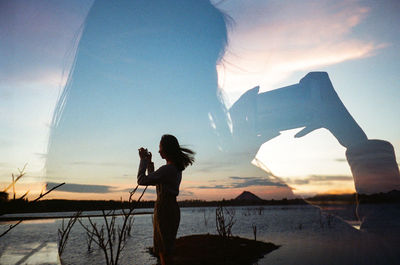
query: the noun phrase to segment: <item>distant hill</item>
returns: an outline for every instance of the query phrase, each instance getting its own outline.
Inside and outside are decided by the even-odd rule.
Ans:
[[[243,191],[240,195],[235,198],[234,200],[245,201],[250,201],[254,202],[259,201],[263,201],[263,200],[254,194],[248,191]]]

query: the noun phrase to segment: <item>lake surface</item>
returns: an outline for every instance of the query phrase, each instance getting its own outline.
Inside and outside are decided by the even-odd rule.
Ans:
[[[386,236],[376,235],[359,231],[341,219],[322,213],[318,208],[308,205],[298,205],[294,206],[254,206],[228,207],[235,210],[236,223],[233,227],[233,235],[254,239],[252,226],[257,225],[257,239],[267,242],[282,246],[258,261],[258,265],[267,264],[393,264],[400,263],[400,255],[398,249],[400,236],[395,234],[390,239]],[[24,222],[0,239],[0,264],[38,264],[56,259],[54,251],[57,247],[57,230],[61,225],[62,219],[46,219]],[[147,251],[148,247],[152,246],[152,214],[136,215],[134,221],[132,235],[128,240],[121,257],[121,264],[156,264],[156,260]],[[61,258],[63,264],[104,264],[103,252],[95,247],[91,253],[87,251],[86,233],[79,223],[76,223],[71,232],[67,245]],[[215,212],[215,207],[203,208],[181,208],[181,221],[177,237],[193,234],[211,233],[216,235]],[[22,253],[28,253],[30,249],[40,249],[42,262],[27,259]],[[94,221],[101,225],[103,219],[99,217],[93,217]],[[64,216],[72,213],[56,213],[56,215]],[[117,223],[123,219],[118,216]],[[152,209],[140,210],[147,211],[151,213]],[[39,214],[45,216],[50,214]]]

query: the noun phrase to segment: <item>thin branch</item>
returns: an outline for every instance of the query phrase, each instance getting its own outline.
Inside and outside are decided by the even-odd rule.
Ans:
[[[3,192],[7,192],[7,190],[14,186],[17,181],[23,176],[27,173],[24,172],[27,164],[25,164],[22,170],[18,169],[19,173],[19,175],[15,178],[17,179],[14,179],[14,175],[12,173],[13,180],[11,184],[5,189],[4,188]]]
[[[35,202],[42,198],[46,195],[50,193],[52,191],[61,186],[65,184],[65,183],[66,182],[62,183],[54,187],[45,193],[43,194],[39,194],[41,195],[31,202]],[[15,224],[11,226],[5,231],[1,234],[0,233],[0,237],[4,236],[6,234],[12,229],[14,228],[24,220],[22,219],[20,220]]]
[[[8,229],[1,234],[0,233],[0,237],[4,236],[6,234],[15,227],[23,221],[22,219],[20,220],[16,223],[14,225],[10,225]]]
[[[106,211],[102,209],[102,215],[104,222],[99,229],[98,225],[88,216],[88,225],[83,224],[82,218],[79,218],[78,221],[87,233],[88,250],[89,250],[91,241],[94,241],[97,246],[102,249],[107,264],[117,265],[122,251],[125,247],[128,236],[130,236],[133,220],[132,214],[137,207],[147,189],[147,185],[136,202],[132,198],[139,186],[136,186],[134,190],[130,192],[129,201],[129,209],[124,209],[122,199],[121,202],[121,209],[123,221],[122,226],[118,225],[116,228],[116,221],[117,219],[115,210]]]
[[[54,190],[61,186],[65,184],[65,183],[66,182],[62,183],[52,188],[45,193],[43,194],[39,194],[41,195],[34,200],[31,202],[35,202],[39,200]]]
[[[110,223],[110,227],[108,223],[107,216],[105,214],[104,210],[102,210],[103,216],[103,218],[105,221],[107,232],[108,237],[107,244],[109,244],[110,248],[110,256],[111,260],[115,260],[112,258],[114,257],[113,254],[113,246],[111,233],[113,232],[111,230],[112,228]]]
[[[148,186],[146,186],[145,189],[143,189],[142,193],[134,205],[135,206],[131,206],[127,216],[124,216],[124,221],[121,230],[118,235],[119,239],[117,250],[116,258],[115,260],[115,264],[118,264],[119,257],[122,249],[124,248],[122,247],[121,249],[121,247],[123,236],[124,231],[125,231],[128,219],[128,218],[132,213],[140,201],[144,194],[147,189]],[[136,191],[139,185],[137,185],[133,192],[132,191],[129,198],[131,201],[131,199],[133,195]]]
[[[71,217],[65,229],[64,226],[64,218],[62,221],[62,228],[60,229],[58,229],[59,240],[59,244],[58,249],[59,256],[61,256],[63,252],[69,236],[71,230],[75,223],[79,217],[81,215],[82,211],[78,211],[78,212],[74,214],[72,218]]]
[[[134,189],[135,190],[131,191],[130,192],[129,200],[127,201],[131,202],[132,201],[132,197],[135,193],[139,186],[138,184]],[[146,187],[147,189],[147,186]]]
[[[91,235],[93,241],[100,247],[101,247],[99,242],[94,238],[95,232],[94,233],[94,229],[93,227],[93,231],[89,230],[89,229],[86,225],[85,226],[79,218],[78,221],[85,230],[87,233]]]
[[[12,188],[13,192],[13,200],[17,199],[16,198],[15,185],[14,174],[12,174],[12,186],[13,190]]]
[[[28,191],[19,198],[18,199],[18,200],[22,200],[23,198],[27,196],[30,191],[29,189]]]
[[[97,237],[97,242],[93,237],[93,241],[102,249],[105,256],[106,262],[106,264],[110,264],[110,261],[107,250],[107,244],[108,243],[104,244],[104,234],[101,229],[100,232],[97,228],[96,223],[93,223],[90,217],[87,217],[91,227],[92,227],[93,231],[90,231],[89,228],[85,225],[79,220],[78,221],[87,232]]]

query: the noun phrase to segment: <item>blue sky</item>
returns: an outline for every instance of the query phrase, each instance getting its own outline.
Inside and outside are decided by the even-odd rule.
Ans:
[[[219,8],[232,18],[229,30],[229,41],[225,55],[218,67],[218,82],[224,93],[228,108],[246,91],[258,85],[261,91],[267,91],[296,83],[310,71],[327,71],[337,92],[349,111],[370,139],[382,139],[390,141],[395,148],[396,154],[400,153],[400,111],[398,104],[400,97],[400,61],[399,18],[400,4],[396,1],[228,1],[215,1]],[[45,1],[33,3],[21,1],[1,1],[0,16],[0,120],[2,124],[0,131],[1,154],[0,169],[0,182],[2,186],[9,182],[12,172],[27,163],[27,175],[20,185],[19,190],[30,189],[40,191],[40,183],[48,181],[44,169],[51,121],[56,103],[63,90],[75,53],[84,20],[91,5],[92,1],[71,1],[59,2]],[[302,194],[335,191],[351,191],[353,187],[350,170],[344,159],[344,150],[327,130],[321,129],[299,139],[292,139],[297,129],[284,132],[261,147],[256,157],[270,170]],[[182,198],[195,198],[212,199],[235,197],[245,188],[265,198],[287,194],[264,179],[251,176],[247,179],[218,176],[204,171],[216,172],[223,162],[217,165],[203,164],[189,170],[182,184]],[[102,192],[109,191],[102,197],[94,192],[78,194],[80,198],[119,198],[121,192],[135,184],[135,164],[129,165],[108,162],[103,159],[102,172],[96,172],[97,178],[63,180],[74,185],[104,185]],[[53,196],[69,197],[77,194],[63,191]],[[150,148],[156,154],[158,144],[156,139]],[[193,142],[182,134],[184,144]],[[328,184],[325,176],[331,176]],[[110,181],[110,174],[116,179]],[[158,165],[163,162],[158,158]]]

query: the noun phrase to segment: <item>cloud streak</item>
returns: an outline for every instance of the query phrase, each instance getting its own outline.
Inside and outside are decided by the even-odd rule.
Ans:
[[[116,192],[124,192],[128,193],[134,190],[133,186],[132,188],[121,189],[113,190],[111,191]],[[156,194],[156,190],[154,189],[152,189],[148,188],[145,193],[148,194]],[[135,194],[139,194],[139,195],[143,192],[144,188],[138,188],[135,193]]]
[[[73,161],[75,162],[71,162],[70,165],[79,166],[99,166],[114,167],[129,166],[129,164],[123,163],[105,162],[97,162],[79,161]]]
[[[283,183],[261,177],[241,177],[234,176],[230,177],[226,184],[204,185],[197,186],[191,187],[189,188],[204,189],[226,189],[245,188],[253,186],[259,186],[280,187],[287,187],[287,185]]]
[[[234,162],[208,161],[209,162],[204,162],[197,166],[197,170],[200,172],[208,173],[209,172],[214,172],[218,170],[229,168],[235,165],[235,163]]]
[[[56,191],[68,192],[73,193],[128,193],[132,191],[133,191],[134,187],[128,188],[122,188],[122,189],[116,186],[106,185],[83,184],[69,183],[67,183],[63,185],[56,189]],[[47,187],[47,191],[48,190],[60,184],[61,183],[48,182],[46,183]],[[156,193],[155,189],[148,188],[146,191],[146,194],[154,194]],[[135,194],[140,194],[144,191],[144,187],[139,187],[136,192]]]
[[[107,185],[101,185],[83,184],[79,184],[67,183],[56,189],[58,190],[57,191],[71,192],[78,193],[107,193],[111,192],[115,190],[115,187]],[[55,186],[59,184],[60,183],[47,182],[47,188],[48,190]]]
[[[305,178],[297,179],[295,179],[289,178],[285,179],[286,183],[294,185],[326,185],[331,182],[337,181],[344,182],[350,182],[354,181],[352,176],[337,175],[337,176],[316,175],[311,175]]]
[[[56,189],[58,190],[55,191],[59,191],[75,193],[116,193],[114,192],[123,193],[127,193],[133,190],[133,188],[134,187],[130,188],[121,189],[115,186],[105,185],[82,184],[71,183],[67,183]],[[47,182],[47,190],[48,190],[57,185],[61,183],[59,183]],[[150,189],[146,189],[146,193],[154,194],[156,190]],[[135,194],[141,193],[144,189],[139,187]]]

